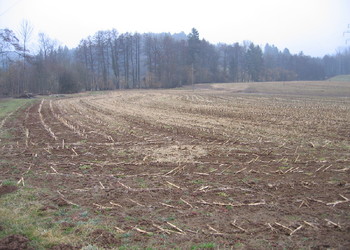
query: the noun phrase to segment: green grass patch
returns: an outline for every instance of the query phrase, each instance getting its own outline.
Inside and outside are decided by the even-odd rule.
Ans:
[[[92,168],[91,165],[81,165],[79,168],[79,169],[84,170],[91,169]]]
[[[13,186],[17,185],[17,182],[14,180],[3,180],[1,183],[2,185],[7,186]]]
[[[46,249],[59,244],[82,245],[86,245],[89,241],[89,234],[95,230],[101,227],[101,222],[96,223],[96,217],[89,217],[90,213],[82,208],[71,206],[60,207],[52,206],[48,209],[43,209],[45,206],[40,199],[43,195],[49,195],[46,191],[27,187],[22,187],[15,192],[6,194],[0,197],[0,224],[2,228],[0,232],[0,239],[13,234],[19,234],[27,237],[30,241],[30,246],[36,249]]]
[[[198,180],[194,180],[190,182],[194,184],[199,184],[197,185],[201,184],[204,184],[205,183],[204,180],[196,179]]]
[[[4,118],[7,115],[12,112],[13,112],[22,106],[28,105],[28,104],[33,102],[33,99],[0,99],[0,119]]]
[[[204,249],[212,249],[216,247],[215,243],[211,243],[212,242],[208,243],[204,243],[198,244],[191,246],[190,250],[191,248],[191,250]]]
[[[31,99],[0,99],[0,124],[5,120],[3,119],[8,119],[10,118],[6,118],[13,112],[14,112],[20,108],[26,107],[28,105],[34,101]],[[12,132],[13,128],[9,129],[6,129],[2,127],[0,131],[0,138],[3,139],[8,139],[12,138]]]

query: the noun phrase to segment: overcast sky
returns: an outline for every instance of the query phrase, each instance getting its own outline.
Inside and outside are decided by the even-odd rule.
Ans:
[[[35,28],[33,42],[37,39],[37,32],[43,32],[60,41],[61,45],[66,45],[70,48],[76,47],[81,39],[93,34],[97,31],[115,28],[120,32],[166,32],[177,33],[183,31],[188,34],[193,26],[199,31],[201,37],[213,43],[221,42],[230,44],[247,40],[263,46],[267,43],[273,44],[282,50],[287,46],[293,54],[302,51],[307,55],[316,56],[323,56],[327,54],[333,54],[342,47],[346,46],[345,41],[349,38],[348,47],[350,43],[350,33],[343,35],[343,31],[350,30],[350,0],[213,0],[72,0],[0,0],[0,28],[8,28],[18,31],[22,20],[27,19]]]

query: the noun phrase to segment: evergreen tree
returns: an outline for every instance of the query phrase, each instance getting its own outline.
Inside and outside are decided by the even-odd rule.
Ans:
[[[263,55],[261,48],[259,46],[255,46],[252,42],[248,47],[246,58],[247,56],[247,64],[248,72],[250,76],[252,81],[260,81],[262,80],[262,76],[264,64]]]

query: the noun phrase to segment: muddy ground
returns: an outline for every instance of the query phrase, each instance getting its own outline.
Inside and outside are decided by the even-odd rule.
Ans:
[[[166,90],[120,91],[96,95],[82,95],[63,98],[44,98],[19,111],[13,119],[7,119],[2,126],[15,136],[2,138],[0,156],[2,160],[0,179],[20,181],[19,188],[24,185],[44,189],[46,194],[39,198],[45,208],[56,209],[62,206],[84,208],[89,214],[71,213],[69,222],[71,227],[95,218],[105,228],[91,234],[86,243],[108,248],[123,246],[190,248],[194,246],[226,248],[307,248],[324,249],[329,248],[350,249],[350,97],[310,96],[232,92],[220,87],[191,90]]]

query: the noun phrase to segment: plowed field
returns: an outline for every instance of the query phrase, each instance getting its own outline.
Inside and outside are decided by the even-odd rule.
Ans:
[[[331,83],[311,83],[307,94],[295,93],[260,93],[258,85],[237,90],[234,85],[209,85],[205,87],[197,86],[197,90],[145,90],[119,91],[95,95],[80,95],[57,98],[47,97],[38,101],[1,123],[2,130],[9,130],[14,136],[2,138],[0,156],[2,160],[0,180],[13,179],[24,185],[46,190],[40,199],[41,203],[54,209],[65,207],[66,211],[78,211],[68,214],[72,229],[89,219],[104,227],[86,237],[86,244],[115,248],[120,246],[200,248],[204,247],[233,248],[350,248],[350,111],[349,84],[342,83],[345,91],[335,95],[332,88],[321,88]],[[283,88],[283,84],[276,84],[276,88]],[[88,215],[81,213],[82,209],[88,211]]]

